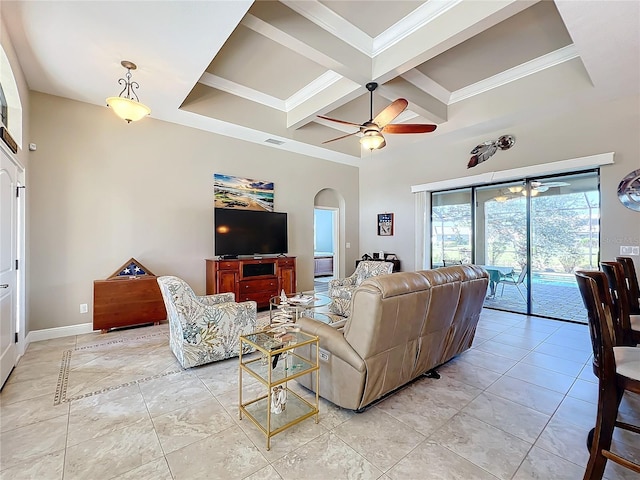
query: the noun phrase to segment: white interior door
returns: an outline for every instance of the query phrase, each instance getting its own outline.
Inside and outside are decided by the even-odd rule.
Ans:
[[[17,184],[17,168],[4,151],[0,150],[0,288],[0,387],[3,385],[16,363],[18,353],[15,341],[17,306],[17,272],[15,266],[15,260],[17,256],[17,200],[16,192]]]

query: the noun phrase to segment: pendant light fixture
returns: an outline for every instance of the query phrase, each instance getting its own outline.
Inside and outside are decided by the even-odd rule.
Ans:
[[[107,105],[112,108],[117,115],[128,123],[139,120],[151,112],[150,108],[140,102],[137,95],[134,90],[139,88],[139,84],[135,81],[131,82],[131,70],[135,70],[138,67],[132,62],[124,60],[120,64],[128,70],[124,78],[119,78],[118,83],[125,86],[117,97],[110,97],[106,99]]]

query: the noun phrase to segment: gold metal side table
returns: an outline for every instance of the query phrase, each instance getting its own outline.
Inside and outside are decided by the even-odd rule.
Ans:
[[[289,332],[283,335],[272,332],[258,332],[240,337],[241,345],[239,359],[239,419],[246,415],[267,437],[266,449],[270,451],[270,441],[271,437],[302,421],[315,415],[315,423],[319,423],[319,337],[300,332]],[[315,404],[310,403],[295,392],[289,389],[287,384],[290,380],[316,372]],[[243,374],[247,374],[258,380],[266,389],[266,393],[250,401],[243,401]],[[282,388],[286,394],[286,402],[281,412],[277,414],[271,412],[273,390]],[[258,356],[254,354],[248,357],[241,354],[244,349],[242,344],[246,344],[256,349],[262,355]],[[315,348],[315,361],[311,359],[311,353]]]

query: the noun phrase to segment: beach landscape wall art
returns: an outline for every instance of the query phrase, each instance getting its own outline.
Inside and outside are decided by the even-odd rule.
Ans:
[[[274,207],[274,186],[273,182],[263,181],[215,173],[214,176],[214,208],[221,208],[242,210],[273,211]]]

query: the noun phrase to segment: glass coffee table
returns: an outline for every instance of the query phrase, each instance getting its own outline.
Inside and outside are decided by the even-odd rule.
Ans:
[[[289,322],[294,323],[302,316],[308,316],[312,318],[317,314],[319,314],[318,309],[328,306],[331,301],[330,297],[326,295],[313,292],[303,292],[305,293],[292,294],[284,296],[275,296],[271,298],[269,303],[270,315],[270,320],[273,324],[274,319],[278,321],[282,322],[288,319]]]

